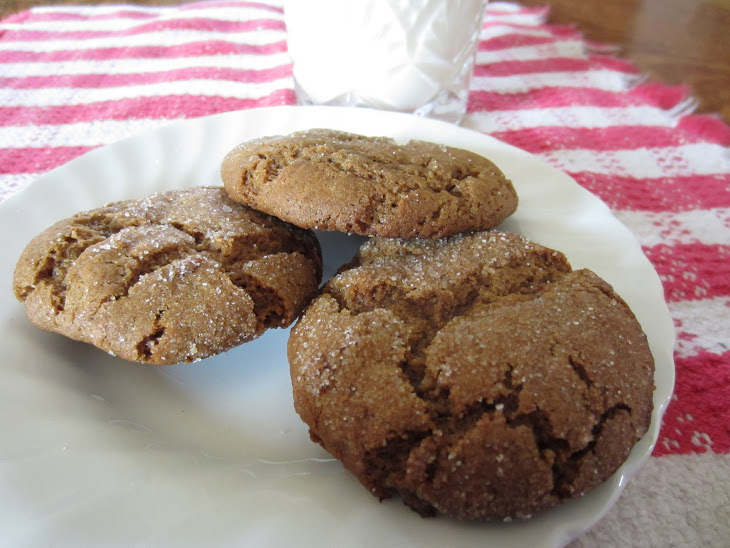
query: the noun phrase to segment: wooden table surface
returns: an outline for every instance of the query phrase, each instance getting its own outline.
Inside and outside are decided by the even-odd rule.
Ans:
[[[687,84],[692,94],[699,102],[698,112],[719,114],[730,124],[730,0],[519,0],[524,5],[552,5],[550,23],[575,25],[582,31],[588,40],[616,45],[621,56],[631,61],[642,71],[655,80],[671,84]],[[131,3],[151,5],[165,5],[176,4],[181,0],[0,0],[0,18],[35,5],[99,3]]]

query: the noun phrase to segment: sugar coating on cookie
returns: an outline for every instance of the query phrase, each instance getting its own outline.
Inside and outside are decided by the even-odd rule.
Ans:
[[[289,326],[315,292],[321,279],[321,254],[315,235],[232,201],[221,187],[201,187],[155,194],[144,199],[118,202],[62,220],[42,232],[27,245],[16,265],[13,288],[17,298],[24,302],[29,319],[38,327],[86,342],[131,361],[159,364],[195,361],[224,351],[259,336],[266,328]]]
[[[302,227],[346,232],[369,236],[408,238],[440,238],[464,232],[489,229],[498,225],[516,210],[518,199],[512,184],[491,161],[470,151],[422,141],[411,141],[402,146],[387,137],[370,137],[326,129],[315,129],[282,136],[265,137],[242,143],[227,154],[222,163],[221,174],[225,188],[233,199]]]
[[[632,311],[605,281],[589,270],[573,271],[562,254],[508,233],[485,232],[438,240],[370,240],[350,265],[329,281],[292,330],[288,350],[295,408],[310,430],[311,438],[333,454],[378,498],[400,495],[406,504],[423,515],[439,513],[470,520],[526,518],[589,491],[614,473],[649,427],[652,405],[654,363],[645,336]]]

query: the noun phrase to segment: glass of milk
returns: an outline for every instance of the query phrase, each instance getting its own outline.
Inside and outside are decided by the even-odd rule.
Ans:
[[[288,49],[293,61],[293,72],[298,98],[301,104],[360,106],[411,113],[456,123],[460,122],[466,111],[469,87],[487,0],[287,0],[284,6],[288,37]]]

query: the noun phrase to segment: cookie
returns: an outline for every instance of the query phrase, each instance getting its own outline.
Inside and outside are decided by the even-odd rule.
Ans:
[[[399,494],[405,503],[424,516],[443,514],[466,520],[524,519],[589,491],[614,473],[649,426],[652,408],[654,362],[644,333],[628,306],[605,281],[589,270],[572,270],[564,255],[514,235],[495,231],[435,240],[399,240],[373,239],[365,243],[353,262],[328,282],[291,331],[288,348],[295,408],[310,430],[310,436],[344,464],[374,496],[384,499]]]
[[[243,143],[228,153],[222,162],[221,175],[225,187],[233,199],[304,228],[339,231],[367,236],[406,238],[439,238],[470,231],[485,230],[496,226],[516,210],[518,199],[512,184],[491,161],[469,151],[421,141],[412,141],[402,146],[385,137],[368,137],[327,129],[315,129],[284,136],[266,137]]]
[[[29,319],[38,327],[89,343],[131,361],[159,364],[195,361],[229,349],[260,335],[267,328],[289,326],[316,291],[321,279],[321,253],[314,234],[231,201],[222,187],[189,189],[156,194],[142,200],[118,202],[62,220],[35,237],[23,251],[16,266],[13,286],[16,297],[24,302]]]

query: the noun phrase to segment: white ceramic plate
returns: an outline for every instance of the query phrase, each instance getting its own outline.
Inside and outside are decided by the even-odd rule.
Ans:
[[[571,178],[526,153],[477,132],[422,118],[359,109],[281,107],[222,114],[178,123],[98,149],[43,176],[0,206],[0,255],[5,259],[0,274],[0,342],[2,349],[0,396],[4,408],[0,428],[0,536],[3,545],[68,545],[407,546],[559,546],[591,527],[613,505],[625,483],[648,457],[658,434],[660,419],[672,391],[674,331],[658,277],[631,234],[600,200],[577,185]],[[115,200],[143,197],[155,191],[198,185],[220,184],[218,166],[224,154],[241,141],[260,136],[285,133],[312,127],[327,127],[399,139],[418,138],[469,149],[493,159],[514,182],[521,199],[517,213],[502,226],[566,253],[574,267],[590,267],[613,285],[633,309],[647,333],[656,361],[655,408],[650,432],[635,447],[626,463],[610,480],[587,495],[526,522],[485,524],[457,522],[446,518],[422,519],[396,499],[379,503],[329,455],[312,442],[293,408],[285,349],[288,330],[270,331],[258,340],[196,364],[156,367],[138,365],[118,360],[94,348],[32,327],[10,289],[14,263],[28,240],[57,219]],[[322,236],[327,272],[351,257],[354,243],[349,237],[330,233]]]

